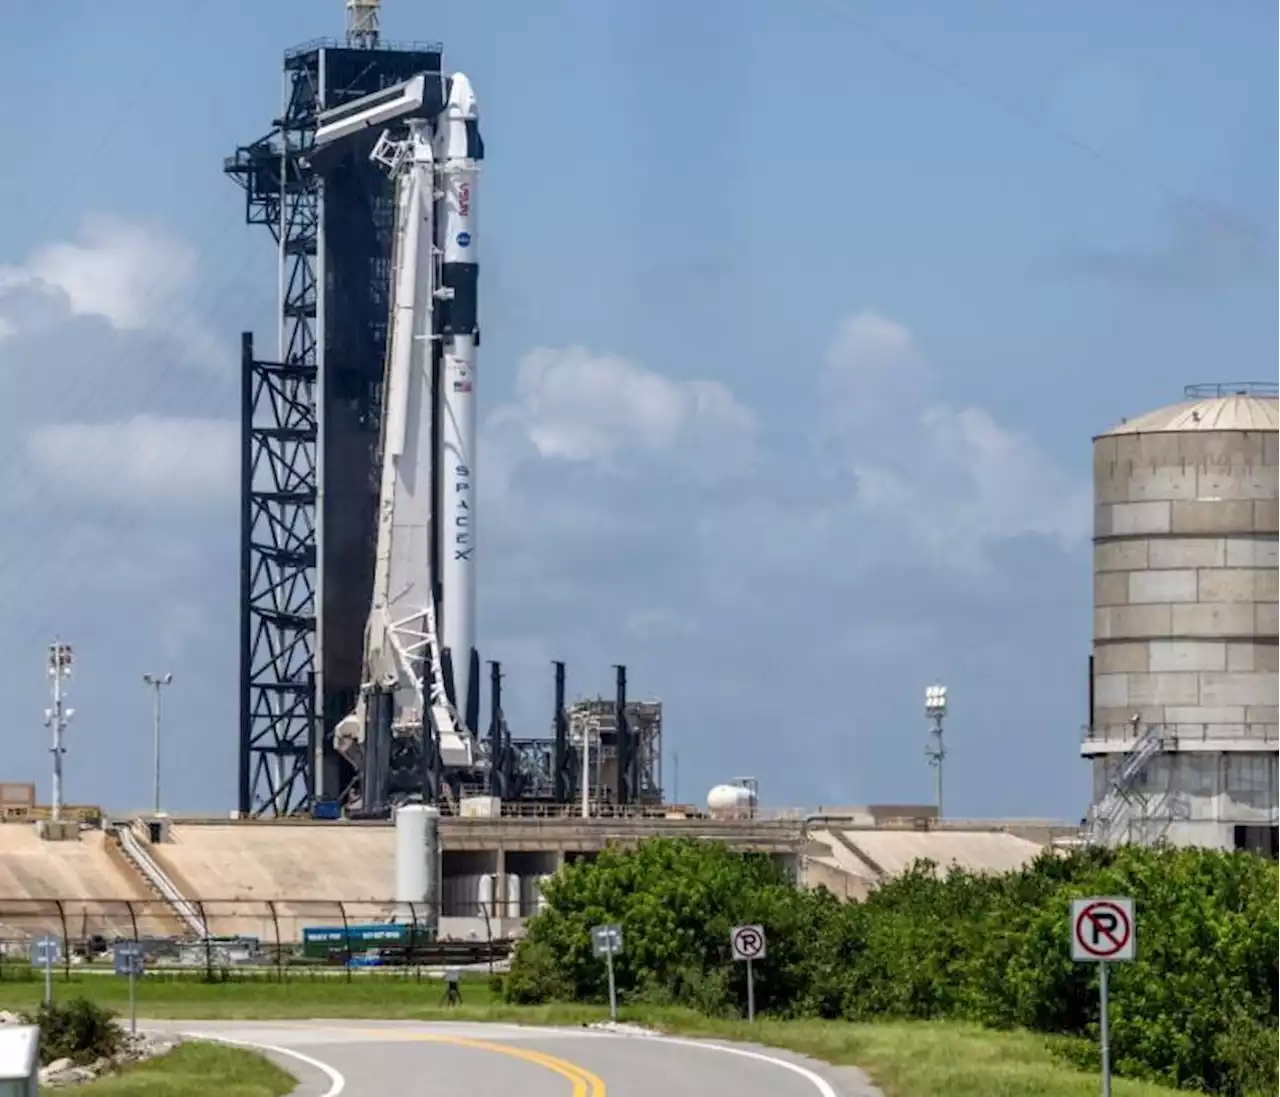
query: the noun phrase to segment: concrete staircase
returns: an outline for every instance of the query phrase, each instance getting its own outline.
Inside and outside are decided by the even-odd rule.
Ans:
[[[131,823],[110,824],[109,833],[113,844],[126,864],[133,870],[158,899],[164,902],[176,922],[188,933],[200,939],[208,937],[208,929],[196,905],[187,900],[151,857],[134,832]]]

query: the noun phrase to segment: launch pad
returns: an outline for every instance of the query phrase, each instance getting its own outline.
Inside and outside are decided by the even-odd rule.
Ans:
[[[595,701],[589,718],[565,706],[565,665],[556,663],[549,734],[514,737],[502,713],[502,668],[494,661],[482,672],[476,652],[439,651],[433,674],[416,683],[419,695],[436,697],[473,735],[482,764],[450,765],[436,733],[396,734],[368,670],[366,629],[375,582],[381,499],[387,494],[383,456],[396,271],[397,180],[362,148],[319,162],[316,131],[323,125],[399,94],[395,89],[418,78],[445,97],[450,84],[439,43],[379,44],[375,3],[350,4],[346,41],[315,40],[286,53],[284,107],[267,135],[237,149],[223,168],[246,192],[246,222],[267,226],[279,250],[280,336],[274,356],[260,357],[249,334],[242,337],[242,419],[239,809],[244,816],[289,816],[350,810],[377,817],[407,798],[450,805],[475,792],[510,800],[571,803],[581,794],[583,736],[588,739],[592,790],[618,806],[661,801],[661,705],[628,700],[625,668],[617,668],[614,697]],[[357,711],[363,726],[382,728],[353,752],[338,729]],[[457,507],[457,484],[435,490],[431,522],[439,523],[444,506]],[[449,561],[431,560],[437,594],[428,617],[440,611],[439,580]],[[466,249],[472,233],[465,225],[448,242]],[[487,723],[481,731],[481,678],[487,679]],[[437,326],[434,339],[456,349],[458,339]],[[447,256],[443,281],[452,296]],[[444,596],[445,615],[459,601]],[[475,270],[470,274],[473,318]]]

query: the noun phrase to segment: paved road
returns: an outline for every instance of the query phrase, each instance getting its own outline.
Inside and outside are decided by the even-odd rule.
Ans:
[[[295,1097],[718,1097],[874,1097],[878,1094],[855,1069],[828,1067],[775,1049],[577,1029],[482,1024],[357,1021],[207,1022],[148,1022],[145,1027],[246,1044],[264,1049],[302,1081]]]

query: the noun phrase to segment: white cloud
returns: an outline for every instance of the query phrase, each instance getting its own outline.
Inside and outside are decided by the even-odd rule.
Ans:
[[[0,284],[30,280],[64,295],[73,314],[100,316],[120,330],[141,330],[182,286],[191,281],[196,263],[194,252],[183,242],[170,235],[113,218],[97,217],[87,220],[82,243],[59,242],[37,250],[22,268],[0,272]]]
[[[538,456],[591,464],[613,470],[636,456],[684,457],[699,474],[716,475],[744,467],[755,449],[756,416],[718,381],[670,379],[624,357],[592,354],[580,346],[559,349],[535,348],[519,363],[514,402],[497,409],[489,422],[494,431],[515,429]]]
[[[1048,537],[1069,548],[1087,535],[1090,512],[1089,486],[1058,467],[1030,436],[1002,425],[985,408],[953,405],[935,396],[936,377],[907,328],[868,310],[843,323],[829,349],[822,381],[824,438],[856,485],[856,509],[866,516],[877,517],[919,546],[938,563],[970,567],[981,564],[984,553],[993,543],[1026,535]]]
[[[807,786],[817,798],[851,802],[850,782],[885,797],[929,795],[917,740],[909,733],[921,685],[940,673],[966,701],[976,751],[1002,751],[1022,771],[1036,773],[998,718],[1012,679],[1065,706],[1064,655],[1076,638],[1025,644],[1027,623],[1059,614],[1071,567],[1058,548],[1087,532],[1088,487],[1064,473],[1036,441],[979,406],[953,405],[909,326],[865,310],[837,325],[830,347],[815,346],[795,367],[813,386],[782,404],[759,407],[761,448],[752,454],[749,474],[708,482],[693,479],[685,454],[700,430],[713,441],[757,434],[753,413],[702,417],[688,387],[635,361],[593,358],[581,349],[532,355],[486,440],[504,443],[509,475],[501,500],[484,493],[480,527],[484,550],[480,629],[485,657],[501,659],[510,681],[503,705],[513,728],[543,728],[549,659],[567,660],[571,695],[611,690],[610,662],[628,664],[632,694],[658,693],[667,704],[667,760],[678,749],[685,772],[700,784],[738,773],[760,772],[774,801]],[[788,756],[825,758],[830,764],[799,779],[776,761]],[[493,474],[494,457],[482,451],[483,486]],[[727,407],[741,407],[734,393],[723,390]]]
[[[821,376],[820,393],[825,398],[835,400],[842,411],[863,411],[874,415],[903,409],[927,390],[931,379],[911,333],[907,328],[868,308],[841,321],[827,349],[825,357],[826,369]]]
[[[840,323],[815,379],[812,448],[756,452],[756,415],[722,384],[674,380],[626,358],[592,355],[579,347],[531,352],[520,365],[514,400],[496,410],[487,427],[481,456],[482,528],[491,567],[486,596],[511,627],[528,612],[545,628],[549,603],[586,598],[615,605],[628,634],[637,640],[673,623],[726,614],[736,620],[767,589],[769,605],[826,598],[888,568],[945,573],[983,568],[999,543],[1032,535],[1069,548],[1088,532],[1089,488],[1060,469],[1032,438],[1000,423],[983,407],[953,406],[938,397],[936,377],[909,328],[868,309]],[[715,480],[694,475],[704,454],[730,460],[712,468],[751,471],[751,475]],[[632,474],[623,493],[612,477],[621,470]]]
[[[58,487],[99,502],[121,504],[134,511],[186,504],[197,508],[234,499],[238,486],[238,424],[230,420],[141,416],[117,422],[54,424],[35,428],[28,436],[28,456],[36,470]]]
[[[11,334],[24,329],[47,326],[53,317],[45,310],[33,310],[23,305],[23,296],[34,292],[60,302],[73,316],[98,317],[121,332],[145,332],[161,336],[181,347],[184,354],[202,365],[223,368],[229,360],[229,351],[204,325],[191,301],[197,284],[198,260],[194,249],[182,239],[161,228],[104,216],[86,218],[81,240],[56,242],[39,248],[17,266],[0,266],[0,305]]]

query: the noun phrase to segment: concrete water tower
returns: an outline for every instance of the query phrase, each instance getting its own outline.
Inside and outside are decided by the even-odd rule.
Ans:
[[[1157,841],[1277,853],[1277,385],[1251,383],[1188,387],[1184,401],[1123,422],[1095,439],[1094,636],[1090,673],[1089,721],[1081,751],[1093,766],[1093,803],[1087,820],[1093,840],[1109,843]]]

